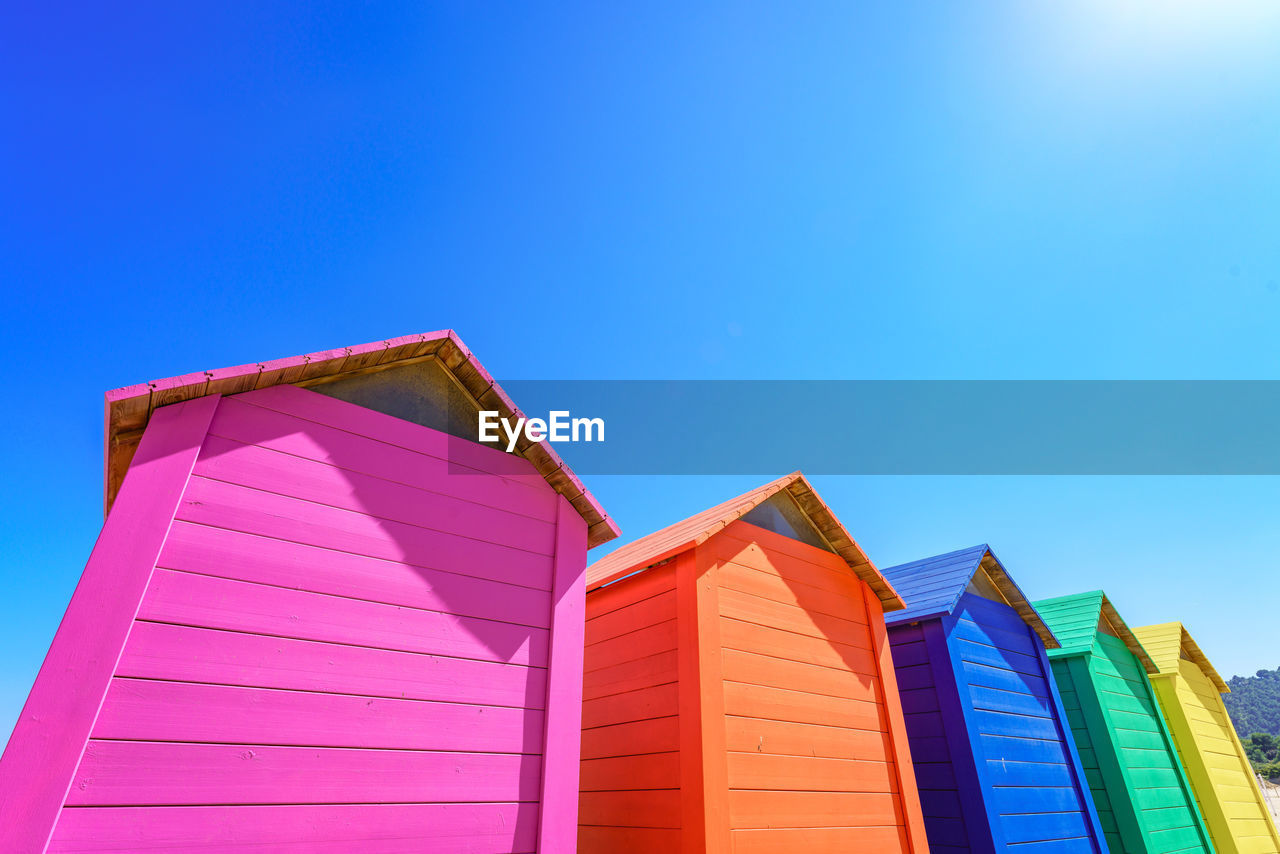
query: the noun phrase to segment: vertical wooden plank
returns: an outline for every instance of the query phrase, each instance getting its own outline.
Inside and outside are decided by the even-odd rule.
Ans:
[[[679,613],[680,648],[678,652],[681,706],[681,760],[684,809],[682,843],[683,851],[728,854],[731,849],[727,751],[722,658],[719,623],[719,587],[713,551],[704,545],[677,556],[677,606]]]
[[[1202,750],[1198,744],[1193,729],[1177,693],[1178,675],[1161,673],[1149,677],[1164,713],[1184,768],[1194,791],[1197,795],[1203,818],[1213,843],[1214,849],[1225,854],[1233,847],[1229,822],[1213,784]]]
[[[1065,747],[1071,765],[1075,788],[1081,803],[1084,806],[1091,830],[1093,850],[1099,854],[1106,854],[1107,848],[1101,825],[1070,728],[1067,724],[1065,710],[1053,679],[1046,649],[1037,637],[1034,644],[1040,663],[1042,674],[1049,688],[1049,697],[1053,705],[1055,722],[1059,736]]]
[[[1161,702],[1156,692],[1154,684],[1148,676],[1145,683],[1147,691],[1147,699],[1151,703],[1164,745],[1170,756],[1179,781],[1179,786],[1196,821],[1196,830],[1203,844],[1205,851],[1210,852],[1214,850],[1208,825],[1195,794],[1193,786],[1178,750],[1175,739]]]
[[[907,737],[905,721],[897,686],[895,671],[881,604],[875,593],[865,581],[858,581],[868,621],[886,713],[894,765],[905,824],[909,852],[928,852],[928,845],[923,816]]]
[[[577,838],[585,620],[586,523],[563,496],[557,496],[557,521],[553,577],[551,627],[549,645],[543,771],[539,825],[539,851],[548,854],[575,850]]]
[[[1092,671],[1092,655],[1074,655],[1058,660],[1066,669],[1080,704],[1088,735],[1091,740],[1121,839],[1127,849],[1138,852],[1146,849],[1141,817],[1134,804],[1134,786],[1113,735],[1113,724],[1108,706],[1101,701]],[[1078,749],[1073,755],[1078,758]],[[1055,696],[1060,696],[1056,689]]]
[[[101,704],[219,399],[215,394],[158,408],[152,417],[29,696],[0,763],[0,850],[10,854],[40,854],[45,850]]]
[[[699,638],[697,559],[693,550],[688,550],[676,556],[677,663],[680,740],[681,830],[681,851],[685,854],[699,854],[705,850],[707,831],[707,804],[703,755],[703,729],[701,673]]]
[[[980,794],[982,811],[979,815],[966,811],[965,822],[972,850],[989,854],[1007,849],[1000,815],[991,798],[992,786],[985,759],[985,753],[978,728],[974,725],[975,713],[963,671],[963,663],[959,650],[953,645],[952,630],[959,620],[956,612],[939,621],[945,638],[946,650],[945,660],[950,663],[950,674],[939,674],[939,701],[943,702],[943,684],[956,692],[951,701],[958,703],[967,743],[961,749],[962,755],[970,760],[978,784],[972,788]],[[965,782],[960,777],[958,769],[960,756],[953,754],[953,762],[957,767],[957,778],[962,793],[966,788]]]
[[[942,718],[970,850],[979,854],[994,854],[998,845],[1003,851],[1004,843],[999,823],[990,821],[986,795],[989,790],[985,764],[981,757],[979,740],[969,727],[971,710],[959,671],[960,661],[958,652],[951,648],[948,627],[954,623],[954,617],[923,622],[922,628]]]

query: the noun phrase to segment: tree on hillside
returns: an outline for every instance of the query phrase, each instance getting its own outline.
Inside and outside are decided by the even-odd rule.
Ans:
[[[1234,677],[1227,681],[1230,691],[1223,698],[1236,730],[1242,741],[1246,740],[1249,734],[1260,733],[1280,735],[1280,667],[1275,670],[1260,670],[1252,677]]]

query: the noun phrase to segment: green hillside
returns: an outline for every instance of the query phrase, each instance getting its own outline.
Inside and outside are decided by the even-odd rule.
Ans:
[[[1250,734],[1257,732],[1280,735],[1280,668],[1273,670],[1260,670],[1252,677],[1233,676],[1228,682],[1230,693],[1222,695],[1236,730],[1242,740],[1246,740]]]

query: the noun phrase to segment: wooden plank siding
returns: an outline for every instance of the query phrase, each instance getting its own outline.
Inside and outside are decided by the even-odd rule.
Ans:
[[[909,760],[902,767],[889,718],[890,703],[901,720],[895,680],[886,681],[878,645],[870,620],[882,620],[879,601],[839,556],[738,520],[698,548],[716,568],[724,718],[721,725],[727,754],[728,817],[732,852],[788,852],[804,849],[818,854],[845,850],[910,851],[909,823],[918,823],[919,807]],[[904,771],[911,782],[904,787],[900,776]]]
[[[584,523],[552,489],[527,462],[335,399],[291,387],[274,387],[220,402],[151,573],[49,845],[49,851],[176,850],[299,852],[446,850],[464,852],[533,852],[564,849],[563,828],[575,827],[580,638],[571,625],[558,633],[552,615],[580,623],[586,540]],[[548,769],[543,744],[556,743],[556,757],[572,757],[573,773]],[[541,814],[539,804],[554,804],[555,816]],[[572,733],[567,750],[558,727]]]
[[[1181,623],[1176,622],[1133,629],[1134,634],[1153,659],[1157,671],[1148,675],[1216,852],[1228,854],[1275,854],[1280,851],[1280,838],[1219,693],[1229,689]]]
[[[1053,671],[1111,851],[1137,854],[1164,854],[1213,851],[1210,839],[1147,674],[1150,657],[1101,590],[1034,603],[1063,645],[1050,653]]]
[[[682,822],[680,791],[680,740],[676,568],[675,562],[589,594],[586,609],[578,850],[584,854],[679,850]]]
[[[985,544],[886,569],[884,573],[907,603],[907,610],[889,615],[888,629],[930,848],[933,852],[1073,852],[1099,854],[1108,850],[1090,794],[1085,770],[1070,735],[1067,710],[1052,681],[1044,645],[1059,642]]]
[[[999,824],[1004,844],[1026,851],[1062,851],[1099,852],[1105,850],[1086,780],[1052,682],[1043,646],[1021,616],[1010,606],[966,592],[944,624],[953,650],[952,659],[970,728],[970,738],[987,795],[987,812],[993,824]],[[1035,672],[991,665],[990,654],[1041,662]]]

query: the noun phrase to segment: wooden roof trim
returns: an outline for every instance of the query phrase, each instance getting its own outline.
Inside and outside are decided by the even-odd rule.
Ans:
[[[1047,650],[1060,648],[1061,644],[1033,606],[1009,575],[993,552],[988,548],[974,571],[985,570],[994,585],[1009,604],[1039,636]]]
[[[1180,656],[1183,652],[1214,685],[1220,693],[1230,693],[1230,688],[1212,665],[1181,622],[1175,621],[1141,627],[1134,633],[1147,637],[1147,642],[1153,645],[1164,664],[1157,663],[1159,675],[1166,677],[1177,675]],[[1175,645],[1178,651],[1167,656],[1163,650]]]
[[[1222,678],[1199,647],[1183,624],[1179,622],[1178,626],[1180,630],[1180,647],[1199,668],[1221,693],[1230,693],[1230,688]]]
[[[1153,659],[1119,614],[1104,591],[1101,596],[1101,613],[1129,650],[1142,664],[1148,674],[1159,673],[1159,668]]]
[[[451,377],[479,406],[500,411],[504,417],[523,414],[452,330],[439,330],[344,348],[172,377],[108,391],[105,397],[104,512],[109,510],[152,413],[161,406],[212,394],[228,395],[286,383],[304,387],[436,358]],[[548,442],[532,443],[523,439],[517,449],[558,493],[564,496],[588,524],[588,548],[616,538],[621,531]]]
[[[797,471],[619,548],[588,568],[588,590],[597,589],[650,568],[704,542],[784,489],[828,542],[834,552],[846,561],[856,576],[867,583],[877,595],[886,611],[903,609],[906,605],[891,584],[878,570],[801,473]]]

